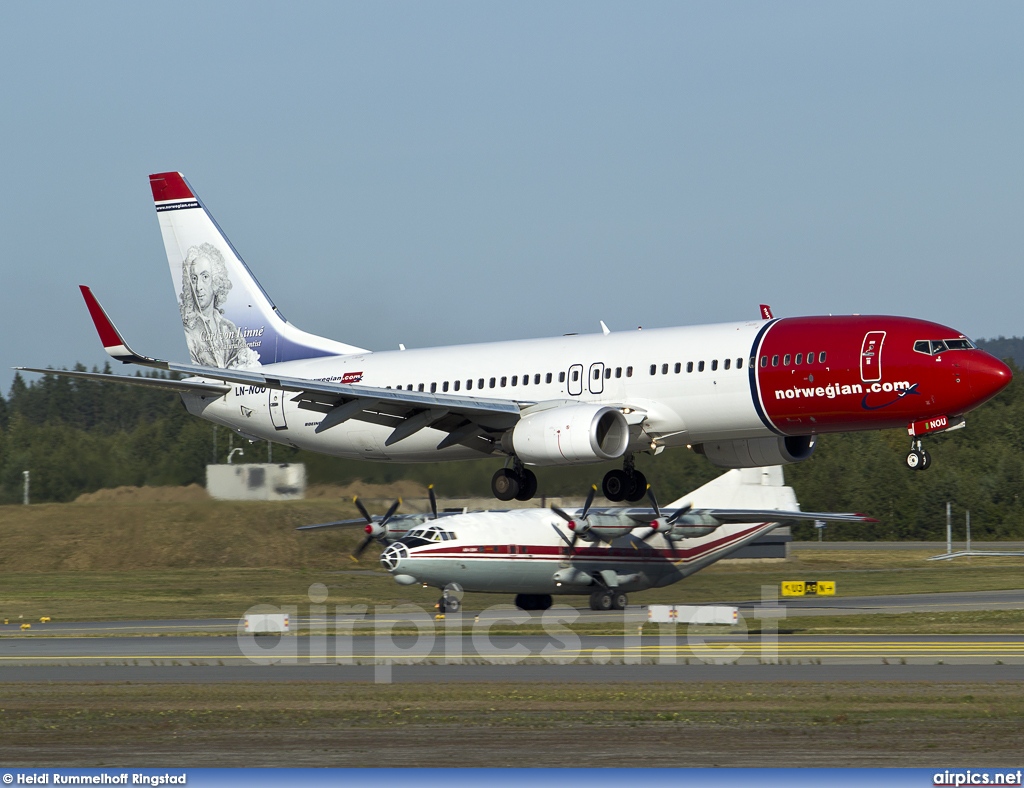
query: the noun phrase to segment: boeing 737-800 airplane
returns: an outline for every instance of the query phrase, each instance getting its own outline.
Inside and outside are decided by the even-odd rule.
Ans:
[[[725,469],[792,463],[810,458],[820,433],[907,427],[912,441],[906,464],[921,470],[931,464],[919,436],[962,427],[964,414],[994,396],[1011,381],[1011,370],[954,329],[914,318],[864,315],[781,318],[735,323],[381,352],[373,352],[303,332],[285,320],[180,172],[149,176],[191,361],[173,364],[131,351],[88,288],[81,289],[105,349],[116,360],[187,374],[181,382],[33,368],[29,370],[163,387],[179,391],[189,412],[248,436],[353,459],[428,462],[502,456],[507,464],[492,477],[492,492],[501,500],[533,498],[538,485],[532,467],[622,461],[624,466],[605,475],[602,493],[612,501],[641,499],[647,482],[634,467],[633,454],[687,446]]]

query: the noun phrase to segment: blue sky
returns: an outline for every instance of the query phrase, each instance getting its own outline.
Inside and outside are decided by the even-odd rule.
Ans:
[[[6,392],[14,365],[102,364],[105,359],[75,285],[90,284],[137,351],[182,361],[187,355],[146,176],[153,171],[181,170],[287,317],[304,329],[373,349],[597,331],[602,318],[613,330],[755,318],[762,301],[778,315],[895,312],[936,320],[976,337],[1024,334],[1020,299],[1024,196],[1024,6],[1012,3],[308,3],[75,3],[3,5],[0,15],[0,136],[4,153],[0,224],[7,341],[0,353],[0,386]]]

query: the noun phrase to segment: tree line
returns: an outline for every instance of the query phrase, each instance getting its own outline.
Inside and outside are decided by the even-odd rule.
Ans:
[[[1024,538],[1024,502],[1021,497],[1024,474],[1024,386],[1018,368],[1024,356],[1024,338],[1001,338],[979,343],[1007,359],[1014,366],[1015,380],[1001,395],[967,416],[968,428],[925,440],[934,462],[928,472],[910,471],[903,463],[911,441],[905,430],[820,436],[813,459],[786,467],[786,479],[795,489],[803,509],[810,511],[861,511],[878,518],[879,524],[832,527],[833,536],[851,539],[944,539],[946,501],[953,502],[961,534],[964,509],[971,512],[973,538]],[[0,504],[21,502],[24,470],[30,470],[32,502],[65,502],[103,487],[204,484],[206,464],[225,461],[231,447],[245,447],[245,456],[234,461],[259,462],[267,460],[267,443],[253,445],[186,412],[177,394],[154,389],[49,375],[28,380],[17,374],[7,397],[0,397]],[[345,483],[358,479],[379,484],[408,479],[434,484],[442,496],[489,496],[490,477],[501,463],[499,459],[433,464],[372,463],[339,459],[276,445],[271,449],[274,462],[305,462],[310,483]],[[638,455],[637,465],[647,476],[662,503],[669,502],[722,473],[694,453],[677,448],[656,457]],[[540,495],[584,495],[615,463],[601,465],[539,469]],[[795,528],[797,538],[813,538],[812,526]]]

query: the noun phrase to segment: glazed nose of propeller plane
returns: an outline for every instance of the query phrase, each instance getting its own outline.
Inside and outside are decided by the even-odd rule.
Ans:
[[[990,399],[1012,382],[1012,373],[1009,367],[1004,363],[990,354],[983,352],[975,352],[972,356],[969,368],[969,378],[971,393],[978,404]]]

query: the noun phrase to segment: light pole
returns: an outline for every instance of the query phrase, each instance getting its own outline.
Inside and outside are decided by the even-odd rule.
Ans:
[[[26,469],[23,473],[23,505],[29,505],[30,501],[30,471]]]

